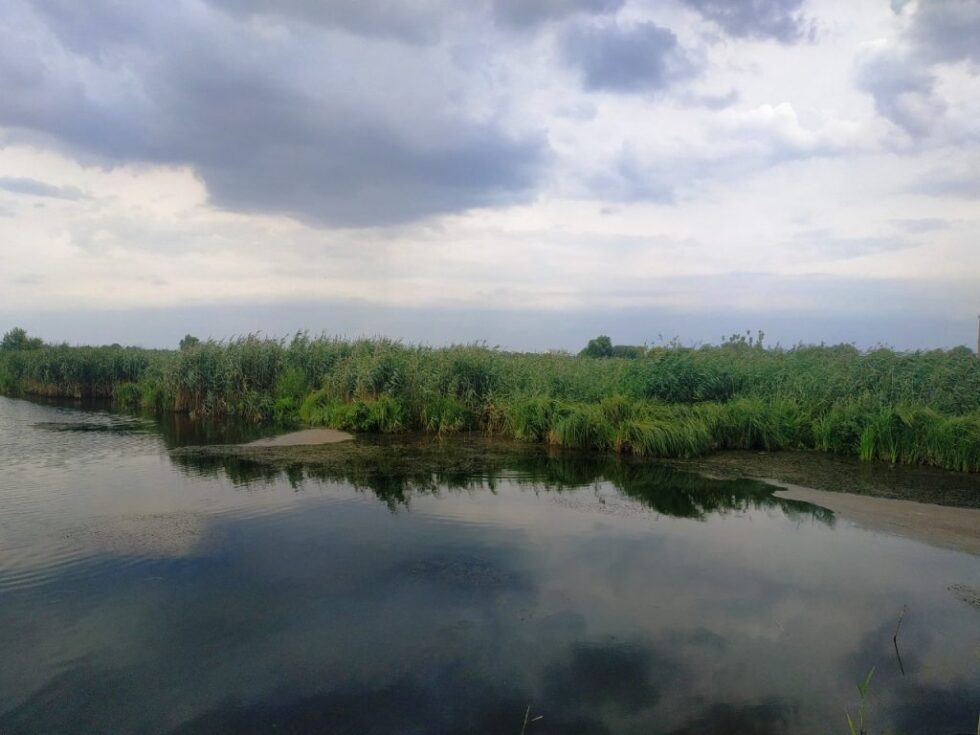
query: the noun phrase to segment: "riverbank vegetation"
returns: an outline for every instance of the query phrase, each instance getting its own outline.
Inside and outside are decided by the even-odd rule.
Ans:
[[[184,339],[179,350],[46,345],[14,329],[0,346],[0,393],[111,399],[124,408],[157,412],[184,412],[199,416],[234,416],[250,422],[292,421],[359,432],[393,433],[418,431],[442,434],[472,431],[524,441],[650,457],[696,457],[718,449],[766,450],[805,449],[962,471],[980,471],[980,361],[969,349],[899,352],[883,348],[862,352],[849,345],[766,348],[761,338],[732,337],[719,346],[686,347],[678,344],[621,350],[622,357],[600,349],[577,356],[561,353],[512,353],[477,345],[433,348],[377,339],[347,340],[298,334],[290,340],[265,339],[252,335],[224,342]]]

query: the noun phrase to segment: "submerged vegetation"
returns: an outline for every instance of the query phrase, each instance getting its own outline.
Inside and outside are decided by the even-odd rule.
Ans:
[[[598,338],[580,355],[507,352],[478,345],[437,348],[407,345],[383,339],[344,340],[298,334],[290,340],[265,339],[252,335],[225,342],[201,341],[187,335],[178,350],[47,345],[14,329],[0,345],[0,393],[58,397],[107,398],[128,409],[210,416],[234,416],[251,422],[290,421],[361,432],[446,434],[470,431],[523,441],[649,457],[694,458],[718,449],[780,450],[803,449],[972,472],[980,471],[980,360],[967,348],[904,353],[882,348],[864,352],[848,345],[765,348],[761,338],[732,337],[719,346],[687,347],[676,345],[615,350],[607,338]]]

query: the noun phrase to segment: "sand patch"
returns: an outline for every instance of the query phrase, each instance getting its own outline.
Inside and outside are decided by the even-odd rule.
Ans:
[[[332,429],[320,428],[315,428],[292,432],[278,436],[256,440],[243,445],[247,447],[275,447],[306,446],[338,443],[352,440],[353,436],[348,433]]]
[[[878,530],[973,554],[980,555],[980,509],[950,507],[903,500],[818,490],[767,479],[765,481],[780,488],[774,494],[779,497],[807,502],[829,509],[839,516],[871,530]]]

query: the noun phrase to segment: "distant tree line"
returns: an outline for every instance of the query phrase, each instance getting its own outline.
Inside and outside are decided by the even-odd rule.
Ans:
[[[40,338],[30,337],[24,329],[16,327],[4,334],[1,342],[0,340],[0,350],[9,351],[18,351],[39,349],[43,346],[43,342]]]
[[[640,358],[646,355],[648,349],[644,346],[624,345],[613,345],[609,336],[601,335],[593,339],[589,340],[587,346],[579,352],[579,357],[604,358],[616,357],[625,358]]]
[[[608,335],[600,335],[588,342],[587,346],[578,353],[579,357],[602,358],[618,358],[637,359],[665,349],[677,349],[683,347],[676,338],[664,347],[655,347],[649,348],[645,345],[614,345]],[[721,340],[721,347],[738,348],[764,349],[764,343],[765,333],[760,330],[754,335],[748,330],[744,334],[735,333]]]

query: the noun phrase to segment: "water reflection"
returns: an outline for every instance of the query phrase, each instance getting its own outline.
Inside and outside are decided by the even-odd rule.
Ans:
[[[193,476],[225,476],[238,486],[271,485],[283,479],[298,491],[309,480],[346,483],[374,495],[392,510],[409,506],[412,497],[448,491],[493,489],[502,481],[553,492],[573,491],[606,483],[651,511],[675,518],[704,519],[708,516],[743,512],[753,509],[779,509],[789,517],[834,523],[833,513],[814,505],[773,496],[773,487],[753,480],[717,480],[654,463],[600,455],[577,455],[468,437],[439,442],[421,436],[412,440],[359,438],[355,445],[277,449],[255,449],[240,447],[213,447],[191,448],[170,454],[174,463]]]
[[[875,665],[868,716],[875,732],[972,732],[978,715],[980,620],[977,609],[949,591],[980,587],[976,558],[854,528],[807,504],[784,502],[756,483],[710,480],[653,465],[534,451],[482,442],[357,442],[329,455],[310,449],[261,457],[236,450],[171,452],[159,434],[51,430],[38,424],[102,419],[0,402],[0,454],[13,470],[0,484],[0,733],[520,733],[526,707],[542,717],[527,733],[845,733],[844,709],[857,707],[856,682]],[[133,527],[133,543],[80,549],[69,525],[87,514],[101,531],[124,517]],[[186,544],[137,544],[161,513],[196,519]],[[902,605],[908,608],[900,636],[905,677],[893,655],[892,637]]]

